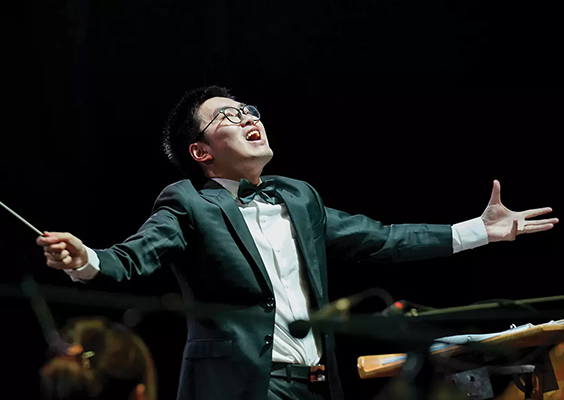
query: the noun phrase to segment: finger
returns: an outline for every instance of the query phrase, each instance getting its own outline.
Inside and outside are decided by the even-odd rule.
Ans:
[[[64,242],[61,242],[47,246],[44,246],[43,248],[45,252],[60,252],[65,249],[67,248],[67,244]]]
[[[555,224],[559,222],[560,221],[556,218],[550,218],[552,219],[534,220],[527,220],[525,221],[525,225],[529,226],[530,225],[534,225],[551,224]]]
[[[526,234],[540,232],[549,230],[553,228],[553,224],[548,223],[550,224],[535,225],[529,226],[525,226],[524,231],[519,233],[524,233]]]
[[[525,229],[525,221],[522,219],[520,219],[515,221],[516,227],[517,227],[516,232],[517,235],[523,233]]]
[[[64,242],[66,248],[73,252],[80,249],[82,245],[81,240],[69,233],[49,232],[49,237],[40,239],[36,242],[41,245],[48,246],[60,243],[63,244]],[[57,247],[54,248],[57,249]]]
[[[489,202],[489,204],[501,204],[500,195],[500,184],[498,180],[494,180],[493,183],[493,187],[491,195]]]
[[[68,257],[63,260],[59,261],[51,260],[47,260],[47,265],[52,268],[57,269],[72,269],[72,267],[70,267],[70,263],[72,262],[72,258]]]
[[[70,256],[70,253],[66,250],[61,251],[63,252],[57,253],[53,253],[45,252],[44,254],[46,258],[55,261],[61,261],[66,258]]]
[[[61,241],[65,242],[70,246],[75,247],[73,248],[78,248],[82,243],[77,237],[71,234],[66,232],[62,232],[62,233],[59,232],[55,234],[59,239]]]
[[[548,207],[544,207],[544,208],[531,209],[523,212],[523,214],[526,218],[530,218],[552,212],[552,208]]]
[[[41,246],[44,246],[60,242],[60,240],[55,236],[46,236],[44,237],[39,237],[36,239],[36,243]]]
[[[58,239],[55,241],[60,241],[71,242],[78,239],[73,235],[67,232],[45,232],[46,237],[43,238],[46,240],[54,238]]]
[[[61,262],[61,263],[67,267],[69,267],[73,260],[73,258],[69,255],[68,255],[62,259]]]
[[[522,227],[519,220],[515,219],[513,222],[512,226],[508,240],[515,240],[516,236],[519,234]]]
[[[57,269],[61,268],[61,264],[62,265],[59,261],[55,261],[51,259],[47,259],[46,263],[47,265],[48,266],[52,268]]]

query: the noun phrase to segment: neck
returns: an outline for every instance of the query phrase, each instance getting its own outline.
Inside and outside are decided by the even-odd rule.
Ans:
[[[229,179],[234,181],[238,181],[242,179],[246,179],[251,183],[255,185],[259,185],[261,180],[260,179],[260,173],[248,174],[244,174],[238,173],[232,172],[234,173],[227,173],[219,174],[221,173],[213,174],[208,174],[208,178],[218,178]]]
[[[245,179],[255,185],[260,184],[260,177],[268,160],[258,159],[254,159],[252,160],[248,160],[229,163],[223,162],[221,163],[216,160],[214,162],[204,166],[205,175],[209,178],[223,178],[238,181],[241,179]]]

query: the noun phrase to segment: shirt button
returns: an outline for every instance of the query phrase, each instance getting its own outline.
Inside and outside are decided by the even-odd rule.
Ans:
[[[273,335],[269,334],[267,334],[264,339],[265,340],[265,344],[269,345],[270,344],[273,342]]]
[[[270,309],[274,308],[275,304],[275,299],[271,297],[268,297],[266,301],[266,307]]]

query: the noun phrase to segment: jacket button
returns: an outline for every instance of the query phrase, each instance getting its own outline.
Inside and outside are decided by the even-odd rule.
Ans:
[[[268,297],[266,301],[266,307],[270,309],[274,308],[275,304],[275,299],[271,297]]]
[[[272,343],[273,341],[273,335],[269,334],[267,334],[264,339],[265,340],[265,344],[267,344],[267,345]]]

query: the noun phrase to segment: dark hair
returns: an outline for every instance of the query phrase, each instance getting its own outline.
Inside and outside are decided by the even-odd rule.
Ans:
[[[217,86],[206,86],[185,93],[178,103],[174,106],[170,112],[163,131],[163,144],[164,150],[169,160],[187,176],[191,176],[195,162],[190,155],[188,149],[190,144],[195,142],[200,139],[200,130],[201,122],[198,115],[199,107],[207,100],[214,97],[219,97],[234,98],[226,88]],[[205,133],[201,140],[206,141]]]
[[[62,330],[61,337],[76,349],[54,357],[40,368],[41,390],[44,400],[119,399],[125,400],[133,398],[138,385],[143,384],[145,389],[144,393],[147,400],[157,400],[156,377],[153,359],[147,347],[141,338],[125,327],[101,317],[91,317],[72,320]]]

